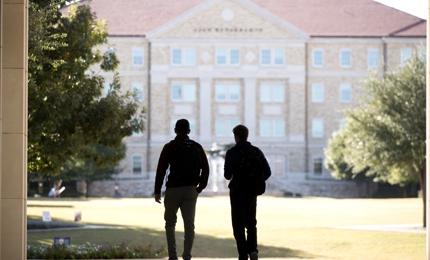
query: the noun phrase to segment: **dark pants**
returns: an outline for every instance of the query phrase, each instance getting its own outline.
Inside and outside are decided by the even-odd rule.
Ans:
[[[195,235],[194,226],[195,211],[198,194],[194,186],[185,186],[187,187],[166,188],[164,203],[165,207],[165,212],[164,216],[165,220],[165,226],[168,249],[169,259],[178,259],[177,257],[175,235],[175,228],[177,220],[177,212],[180,208],[184,224],[184,247],[182,257],[185,259],[191,259],[191,252]]]
[[[239,255],[239,259],[248,259],[248,254],[252,252],[257,252],[257,231],[256,224],[257,226],[256,213],[257,197],[254,195],[249,195],[242,193],[231,191],[230,192],[231,213],[232,219],[232,223],[234,235],[237,244],[237,248]],[[245,235],[245,228],[247,233]]]

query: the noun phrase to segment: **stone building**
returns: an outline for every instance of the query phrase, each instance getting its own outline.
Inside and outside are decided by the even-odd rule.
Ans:
[[[369,187],[355,182],[333,180],[324,166],[324,149],[330,136],[345,124],[344,111],[357,105],[361,96],[363,82],[372,72],[380,75],[398,68],[414,55],[425,54],[426,21],[370,0],[162,0],[87,0],[79,3],[90,5],[97,17],[106,21],[109,34],[108,43],[101,49],[115,51],[120,61],[119,71],[123,88],[134,92],[147,111],[145,131],[126,138],[127,156],[119,165],[120,173],[111,181],[93,182],[89,188],[90,195],[113,196],[116,187],[122,196],[146,196],[152,193],[158,157],[163,145],[173,137],[173,125],[178,118],[186,118],[192,123],[191,136],[208,150],[233,142],[231,128],[240,122],[250,128],[250,141],[261,148],[268,157],[273,173],[268,185],[270,192],[331,196],[362,196],[369,193]],[[222,193],[226,191],[221,158],[210,158],[212,167],[208,192]],[[112,79],[112,74],[105,74],[107,85]]]

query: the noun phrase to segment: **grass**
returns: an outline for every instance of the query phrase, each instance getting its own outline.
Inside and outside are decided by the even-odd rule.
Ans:
[[[261,257],[288,257],[322,259],[425,259],[425,233],[411,233],[351,230],[344,227],[360,225],[411,224],[419,224],[421,219],[421,199],[335,199],[313,198],[279,198],[263,196],[258,199],[258,231]],[[156,248],[165,245],[163,213],[163,206],[155,203],[152,199],[104,199],[72,200],[63,199],[59,200],[29,200],[27,213],[32,217],[41,216],[43,210],[49,210],[54,218],[72,221],[75,211],[81,211],[83,223],[113,225],[109,228],[59,231],[28,232],[28,244],[50,244],[54,236],[63,235],[71,236],[73,245],[87,242],[96,243],[119,243],[126,242],[137,245],[150,243]],[[203,197],[198,200],[196,220],[196,239],[192,255],[210,257],[236,257],[235,243],[232,236],[228,197]],[[179,218],[178,223],[178,248],[181,248],[182,224]]]

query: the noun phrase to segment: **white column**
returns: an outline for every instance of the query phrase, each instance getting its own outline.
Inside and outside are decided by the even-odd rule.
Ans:
[[[200,135],[200,142],[211,142],[212,115],[211,110],[212,106],[211,99],[211,90],[212,78],[200,78]]]
[[[247,127],[248,127],[249,131],[249,137],[250,139],[254,139],[256,132],[256,125],[257,127],[256,120],[256,98],[257,80],[254,78],[248,78],[244,79],[244,122]]]

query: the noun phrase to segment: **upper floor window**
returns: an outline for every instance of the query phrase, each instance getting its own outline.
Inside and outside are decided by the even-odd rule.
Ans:
[[[402,48],[400,54],[400,65],[403,66],[412,58],[412,48]]]
[[[142,102],[144,100],[144,96],[143,85],[141,82],[135,82],[137,81],[133,82],[131,88],[132,86],[133,96],[136,101]]]
[[[231,49],[221,48],[217,48],[216,53],[216,64],[219,65],[239,65],[240,61],[240,54],[239,49]]]
[[[319,157],[315,157],[317,158],[313,158],[313,173],[317,175],[321,175],[323,172],[323,158]]]
[[[312,137],[317,138],[322,138],[324,135],[324,123],[323,119],[319,118],[316,118],[312,120]]]
[[[281,118],[268,118],[264,119],[260,119],[260,135],[263,137],[281,137],[285,136],[285,123],[283,119]]]
[[[215,128],[215,135],[220,137],[233,136],[232,129],[241,122],[240,121],[238,118],[218,118],[216,119]]]
[[[132,155],[132,170],[133,174],[141,174],[142,172],[142,165],[143,163],[142,156],[138,155],[134,155],[133,157]]]
[[[260,58],[260,63],[263,65],[283,65],[285,62],[285,56],[284,49],[280,48],[273,48],[269,49],[261,49]]]
[[[132,49],[132,64],[138,66],[143,65],[144,61],[143,57],[144,53],[144,52],[143,48],[137,48],[137,47]]]
[[[285,97],[285,93],[284,86],[282,83],[263,83],[260,87],[260,101],[263,102],[284,102]]]
[[[312,52],[312,63],[313,67],[322,67],[324,63],[324,54],[322,49],[314,49]]]
[[[324,92],[324,88],[323,84],[319,83],[313,83],[312,86],[312,102],[316,103],[320,103],[324,102],[325,95]]]
[[[216,97],[216,101],[223,102],[236,102],[240,100],[240,86],[239,84],[229,83],[218,83],[217,82],[215,91]]]
[[[350,103],[352,100],[352,89],[351,85],[347,83],[344,83],[340,85],[339,93],[340,97],[340,101],[343,103]]]
[[[173,48],[171,52],[171,64],[174,65],[190,66],[194,66],[196,63],[196,54],[195,49],[191,48]]]
[[[378,68],[379,64],[379,50],[377,49],[368,49],[367,58],[367,63],[368,69],[374,69]]]
[[[181,102],[194,102],[196,97],[196,93],[195,84],[193,84],[187,83],[189,84],[181,83],[173,83],[171,87],[171,97],[172,101]]]
[[[350,49],[342,49],[340,52],[339,59],[341,68],[342,67],[351,67],[352,65],[352,53]]]

